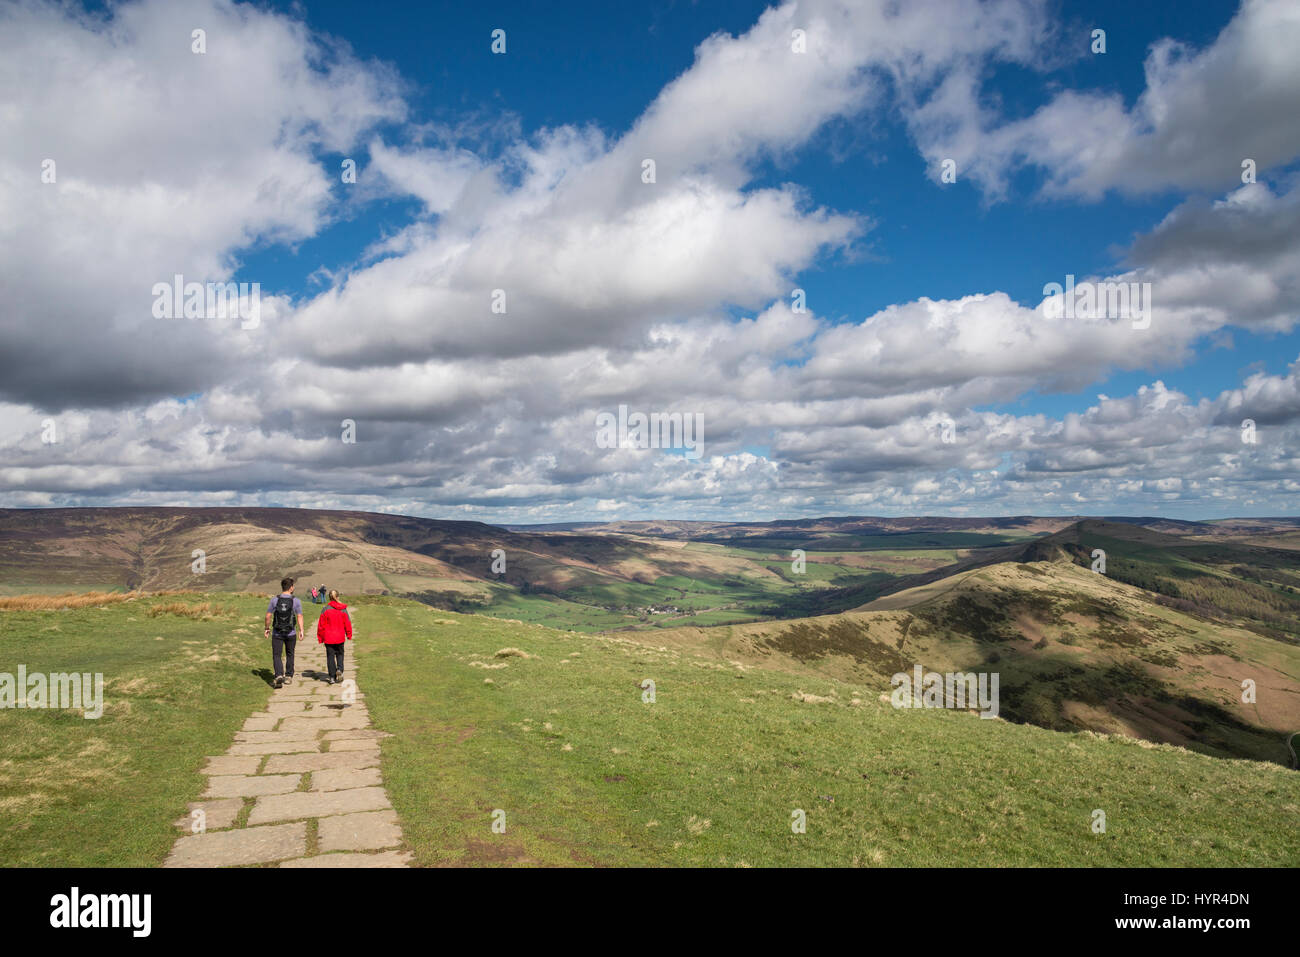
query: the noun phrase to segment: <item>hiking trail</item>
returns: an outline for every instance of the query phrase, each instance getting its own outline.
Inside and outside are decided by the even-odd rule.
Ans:
[[[163,867],[218,867],[276,865],[283,867],[406,867],[409,861],[397,817],[381,780],[379,740],[389,735],[373,728],[357,678],[356,642],[348,641],[344,684],[326,684],[327,669],[324,646],[316,642],[315,627],[309,625],[310,636],[298,643],[293,684],[272,690],[266,708],[249,716],[225,755],[209,756],[202,771],[209,779],[200,801],[189,803],[189,813],[175,822],[185,834],[177,839]],[[196,818],[202,820],[202,831],[195,834]]]

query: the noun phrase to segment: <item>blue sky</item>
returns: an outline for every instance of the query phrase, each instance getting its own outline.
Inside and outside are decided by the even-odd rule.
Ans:
[[[371,4],[137,0],[86,9],[36,2],[8,13],[9,109],[19,122],[0,159],[17,173],[58,154],[60,182],[4,187],[25,239],[7,238],[6,277],[19,291],[7,331],[17,362],[4,378],[14,464],[0,479],[0,497],[14,504],[231,502],[373,508],[510,522],[656,517],[770,518],[808,514],[1286,514],[1295,512],[1300,280],[1296,230],[1300,72],[1291,61],[1300,18],[1285,2],[1137,4],[959,0],[902,5],[803,0],[783,4]],[[262,321],[238,332],[158,320],[141,312],[142,290],[175,274],[261,283]],[[1043,286],[1069,276],[1151,282],[1155,321],[1148,333],[1115,321],[1050,327],[1041,320]],[[590,418],[616,405],[705,416],[709,454],[692,462],[672,448],[592,448]],[[67,77],[86,71],[115,80],[80,98]],[[508,319],[480,309],[494,286],[514,296]],[[657,154],[661,178],[648,189],[635,176],[646,155]],[[59,449],[38,438],[51,415],[65,427]],[[791,57],[791,27],[807,28],[810,52]],[[338,447],[341,420],[360,422],[354,447]],[[176,117],[191,134],[168,137],[158,116]],[[808,314],[788,311],[793,287],[806,290]],[[358,184],[339,180],[342,159],[357,161]],[[1241,182],[1244,156],[1258,160],[1257,183]],[[191,28],[203,25],[208,49],[188,50]],[[957,182],[939,181],[943,157],[957,162]],[[507,54],[490,52],[493,29],[506,30]],[[1106,53],[1089,50],[1093,28],[1106,30]],[[1259,442],[1242,442],[1246,419],[1260,423]],[[80,269],[49,269],[76,249]]]
[[[821,138],[831,149],[809,148],[760,170],[755,186],[797,181],[820,205],[865,213],[874,224],[858,256],[830,255],[797,278],[832,322],[855,322],[892,303],[1002,289],[1026,305],[1038,302],[1044,282],[1113,270],[1127,242],[1159,221],[1183,196],[1177,189],[1141,199],[1111,195],[1099,201],[1046,202],[1033,196],[1039,176],[1025,175],[1015,195],[993,205],[971,183],[938,184],[927,179],[925,167],[898,118],[884,112],[837,123]],[[614,137],[627,130],[661,88],[690,66],[697,42],[713,32],[743,33],[766,7],[767,3],[673,3],[653,6],[579,2],[558,10],[532,3],[387,5],[359,18],[354,4],[319,2],[306,7],[306,24],[347,41],[358,56],[393,64],[410,86],[410,100],[421,121],[449,124],[509,115],[525,134],[545,127],[593,123]],[[1130,106],[1145,88],[1142,64],[1146,47],[1165,36],[1203,47],[1224,28],[1237,7],[1229,2],[1168,6],[1110,2],[1055,4],[1060,24],[1076,24],[1080,53],[1051,75],[1055,84],[1118,92]],[[1060,414],[1087,409],[1098,393],[1127,393],[1155,377],[1199,400],[1237,385],[1248,369],[1281,374],[1300,352],[1300,332],[1281,334],[1237,330],[1228,346],[1202,348],[1190,363],[1163,363],[1138,371],[1119,371],[1081,391],[1026,395],[984,408]],[[245,251],[241,274],[257,276],[298,299],[319,291],[307,278],[319,265],[334,270],[352,265],[376,235],[399,231],[418,211],[418,202],[394,199],[375,203],[302,245]],[[1044,88],[1024,82],[1031,71],[1016,66],[993,71],[985,92],[1026,116],[1046,101]],[[1088,53],[1090,30],[1108,27],[1106,56]],[[490,33],[499,26],[507,30],[508,56],[490,54]],[[289,13],[301,4],[276,4]]]

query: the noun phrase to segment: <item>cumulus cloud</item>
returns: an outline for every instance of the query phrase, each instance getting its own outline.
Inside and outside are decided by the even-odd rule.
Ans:
[[[997,198],[1006,196],[1010,177],[1018,168],[1033,167],[1043,174],[1046,195],[1098,199],[1110,190],[1142,195],[1171,189],[1222,190],[1242,181],[1243,160],[1252,159],[1258,172],[1284,166],[1300,155],[1300,112],[1295,109],[1300,82],[1300,63],[1293,53],[1300,45],[1300,7],[1289,0],[1247,0],[1214,42],[1201,51],[1167,38],[1150,48],[1145,63],[1145,90],[1130,107],[1118,93],[1064,90],[1026,118],[1005,120],[981,100],[979,86],[967,77],[951,77],[909,115],[909,123],[924,154],[936,165],[944,158],[953,157],[962,173]]]
[[[1292,21],[1270,4],[1249,4],[1206,52],[1152,51],[1146,96],[1132,109],[1086,94],[1061,94],[1022,125],[1002,124],[972,97],[990,63],[1035,67],[1052,28],[1039,3],[787,3],[764,13],[749,32],[705,38],[693,61],[621,136],[578,123],[516,135],[491,151],[408,122],[399,79],[287,17],[216,0],[177,4],[140,0],[95,16],[29,2],[0,11],[0,109],[16,118],[14,139],[0,147],[0,273],[11,300],[0,319],[6,343],[0,369],[0,504],[125,503],[341,506],[521,521],[561,520],[605,514],[732,518],[832,511],[1109,512],[1232,501],[1278,511],[1293,492],[1300,419],[1297,372],[1252,375],[1214,400],[1194,401],[1159,381],[1061,418],[982,411],[1032,392],[1076,391],[1118,369],[1152,369],[1190,359],[1206,335],[1235,326],[1288,330],[1300,307],[1297,193],[1285,181],[1184,200],[1130,246],[1114,275],[1078,278],[1152,284],[1151,325],[1137,329],[1127,317],[1065,318],[996,289],[898,303],[846,322],[795,309],[790,290],[801,272],[830,262],[873,227],[860,211],[828,209],[798,183],[758,184],[765,161],[814,148],[829,121],[897,107],[928,157],[958,141],[967,166],[993,192],[1053,129],[1121,120],[1103,152],[1072,150],[1048,188],[1081,196],[1158,187],[1125,174],[1129,160],[1227,136],[1220,117],[1187,108],[1180,84],[1287,84],[1292,64],[1267,54]],[[258,329],[152,319],[148,292],[158,280],[235,276],[243,250],[315,237],[341,212],[330,154],[365,149],[367,190],[417,201],[409,227],[376,240],[318,294],[269,299]],[[617,407],[704,416],[704,454],[598,446],[594,417]],[[1292,155],[1285,130],[1252,146],[1263,169]],[[1162,184],[1219,182],[1200,161]],[[208,29],[208,55],[189,53],[193,27]],[[58,184],[39,182],[44,156],[58,157]],[[1241,419],[1256,420],[1259,442],[1241,442]],[[807,31],[808,54],[791,52],[793,30]],[[339,441],[343,419],[356,423],[357,444]],[[238,136],[203,123],[236,116]],[[82,100],[85,75],[105,78]]]
[[[331,175],[316,159],[317,150],[344,151],[377,123],[405,115],[395,76],[351,57],[345,48],[311,35],[299,21],[223,0],[146,0],[114,6],[102,15],[30,0],[0,7],[0,114],[6,118],[0,157],[0,283],[7,291],[0,324],[6,347],[0,355],[0,395],[53,408],[117,404],[200,391],[220,382],[223,368],[256,352],[262,334],[241,333],[237,323],[176,322],[163,330],[152,314],[153,286],[181,274],[190,282],[223,281],[235,275],[239,251],[257,243],[292,242],[315,235],[331,215]],[[206,30],[206,54],[191,52],[194,29]],[[53,182],[42,181],[44,161],[53,160]]]

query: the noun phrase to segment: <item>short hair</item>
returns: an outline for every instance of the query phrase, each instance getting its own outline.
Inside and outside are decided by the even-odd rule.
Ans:
[[[335,589],[329,590],[329,598],[332,600],[337,600],[339,596],[339,592]]]
[[[288,591],[295,583],[295,579],[289,577],[281,579],[281,585],[282,591]]]

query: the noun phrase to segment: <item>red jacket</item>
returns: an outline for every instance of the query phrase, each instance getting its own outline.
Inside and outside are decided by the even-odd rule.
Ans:
[[[332,599],[320,615],[317,624],[317,631],[318,643],[338,644],[352,638],[352,628],[346,605]]]

